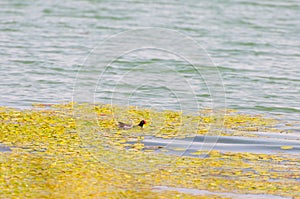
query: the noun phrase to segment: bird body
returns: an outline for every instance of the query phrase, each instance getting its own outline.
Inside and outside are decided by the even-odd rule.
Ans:
[[[121,130],[122,129],[127,130],[135,127],[139,127],[143,128],[143,125],[147,123],[146,122],[145,120],[141,120],[139,124],[138,125],[128,124],[121,122],[117,122],[119,123],[118,126]]]

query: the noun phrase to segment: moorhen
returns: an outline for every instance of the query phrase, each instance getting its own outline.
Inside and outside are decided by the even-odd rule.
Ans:
[[[147,123],[146,122],[145,120],[141,120],[139,124],[137,125],[128,124],[121,122],[117,122],[119,123],[118,126],[120,128],[125,130],[130,129],[135,127],[139,127],[143,128],[143,125]]]

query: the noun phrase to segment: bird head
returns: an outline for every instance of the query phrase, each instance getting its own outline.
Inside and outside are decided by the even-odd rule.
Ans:
[[[143,125],[147,123],[146,122],[145,120],[141,120],[139,124],[137,125],[140,126],[142,129],[143,127]]]

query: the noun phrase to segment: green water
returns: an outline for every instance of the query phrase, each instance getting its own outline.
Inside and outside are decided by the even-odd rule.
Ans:
[[[93,66],[85,66],[85,59],[92,49],[105,39],[120,32],[145,27],[158,27],[176,31],[193,39],[206,50],[211,59],[219,69],[226,94],[227,107],[250,113],[262,113],[288,121],[300,122],[300,34],[300,4],[298,0],[279,1],[269,0],[229,0],[198,1],[194,0],[170,2],[165,0],[143,1],[98,1],[94,0],[66,1],[39,1],[1,0],[0,5],[0,80],[0,106],[28,107],[33,103],[59,103],[72,100],[77,71],[84,65],[88,76],[100,71]],[[102,77],[103,84],[97,86],[94,93],[95,101],[100,102],[142,106],[159,109],[192,110],[210,107],[211,99],[210,93],[204,79],[192,69],[188,68],[188,64],[174,55],[155,50],[143,50],[123,55],[109,65],[109,73]],[[281,128],[299,132],[299,124]],[[188,81],[193,94],[183,86],[183,82]],[[184,48],[182,42],[173,41],[180,48]],[[86,81],[87,86],[96,87]],[[126,73],[130,75],[126,78],[122,80]],[[118,45],[122,46],[122,40]]]

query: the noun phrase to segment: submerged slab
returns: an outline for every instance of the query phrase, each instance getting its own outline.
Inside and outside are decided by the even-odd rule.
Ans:
[[[221,192],[212,192],[207,190],[203,190],[187,188],[180,188],[164,186],[156,186],[152,188],[156,191],[176,191],[182,193],[197,195],[215,195],[223,197],[228,197],[236,199],[279,199],[289,199],[292,197],[284,197],[276,195],[266,194],[241,194],[237,193]]]
[[[162,146],[162,148],[171,151],[175,149],[175,151],[180,151],[181,155],[189,155],[194,152],[200,150],[207,150],[212,149],[227,152],[245,152],[261,154],[275,154],[279,153],[294,154],[300,154],[300,140],[292,140],[272,138],[252,138],[248,137],[226,136],[222,136],[218,137],[212,136],[194,136],[196,137],[181,139],[167,139],[151,137],[146,137],[142,142],[147,146]],[[289,151],[284,149],[285,145],[289,147]],[[183,149],[181,150],[176,150],[177,149]],[[181,153],[184,151],[184,154]]]

